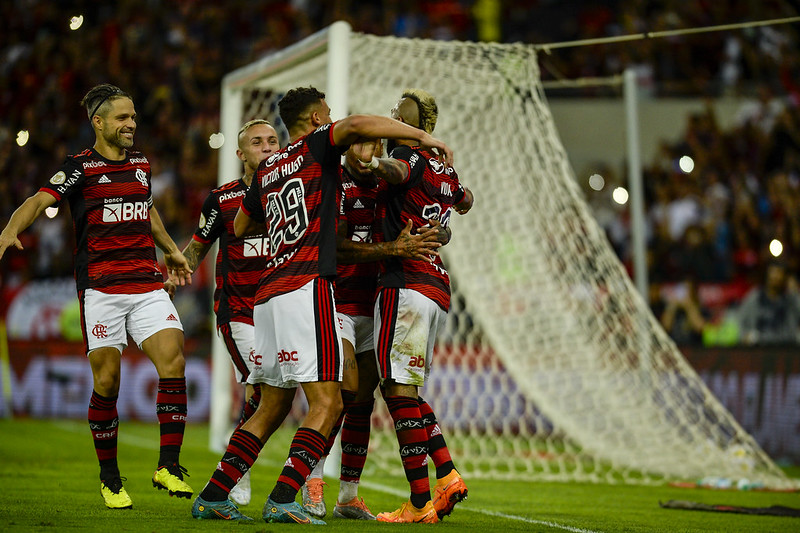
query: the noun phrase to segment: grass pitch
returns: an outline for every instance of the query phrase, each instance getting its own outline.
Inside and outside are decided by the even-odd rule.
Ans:
[[[132,510],[107,510],[99,493],[98,468],[86,422],[21,419],[0,421],[0,531],[39,532],[70,531],[105,532],[187,532],[228,531],[275,532],[299,526],[266,524],[260,519],[263,502],[274,484],[286,456],[293,429],[281,429],[266,446],[252,472],[253,502],[240,510],[257,520],[249,525],[216,521],[197,521],[190,516],[192,500],[173,498],[153,488],[150,479],[157,462],[158,428],[155,423],[122,422],[120,429],[119,462],[125,485],[135,505]],[[436,526],[379,524],[374,522],[356,522],[333,518],[331,514],[338,488],[337,479],[327,479],[326,500],[329,509],[327,532],[417,531],[431,527],[449,531],[515,531],[591,533],[598,532],[777,532],[800,531],[800,518],[793,518],[661,509],[658,501],[682,500],[753,507],[786,506],[800,508],[800,493],[750,492],[569,483],[507,482],[468,479],[469,498],[458,505],[452,515]],[[207,425],[188,425],[181,460],[192,476],[186,479],[198,494],[212,473],[221,455],[209,451]],[[396,509],[408,496],[408,486],[404,478],[365,475],[359,492],[374,513]],[[800,476],[800,469],[793,468],[789,475]]]

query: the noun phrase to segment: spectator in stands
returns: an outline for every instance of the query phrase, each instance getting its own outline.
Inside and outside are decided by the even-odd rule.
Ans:
[[[763,283],[752,289],[744,299],[739,310],[739,319],[742,342],[753,345],[794,344],[800,340],[800,297],[798,293],[796,280],[788,274],[785,263],[776,260],[768,263],[765,270]]]
[[[690,279],[674,287],[672,293],[667,295],[665,306],[659,317],[662,325],[676,343],[681,346],[701,346],[703,342],[703,331],[710,317],[710,313],[702,307],[698,296],[697,285],[694,280]]]

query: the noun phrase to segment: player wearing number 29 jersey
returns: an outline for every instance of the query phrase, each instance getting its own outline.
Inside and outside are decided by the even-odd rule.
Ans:
[[[41,190],[55,196],[58,205],[66,199],[70,206],[76,236],[75,269],[77,290],[93,289],[107,293],[139,294],[159,289],[163,286],[163,276],[157,263],[149,213],[153,204],[150,181],[150,163],[140,152],[126,152],[125,160],[117,161],[108,160],[93,149],[88,149],[78,155],[68,156],[59,170]]]
[[[267,262],[256,295],[255,305],[266,302],[270,298],[298,289],[316,278],[334,279],[336,275],[336,215],[338,211],[338,197],[337,192],[339,161],[346,147],[336,146],[332,138],[333,124],[325,124],[268,158],[259,166],[250,188],[242,201],[242,211],[256,221],[265,222],[268,228],[266,248],[268,247]]]

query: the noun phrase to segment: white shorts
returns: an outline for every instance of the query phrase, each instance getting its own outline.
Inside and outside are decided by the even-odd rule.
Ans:
[[[341,313],[337,313],[338,320],[342,339],[348,341],[354,348],[354,354],[358,354],[374,350],[374,317],[354,316]]]
[[[225,324],[220,324],[218,328],[218,333],[222,338],[231,357],[237,381],[241,383],[245,383],[252,370],[255,365],[255,330],[254,326],[246,323],[232,321]]]
[[[171,328],[183,330],[178,314],[166,291],[161,289],[139,294],[108,294],[92,289],[86,289],[80,298],[86,353],[99,348],[113,347],[122,352],[128,343],[127,339],[128,333],[140,349],[144,341],[157,332]]]
[[[252,384],[265,383],[276,387],[289,388],[297,387],[301,383],[342,380],[342,349],[333,296],[333,283],[318,277],[297,290],[274,297],[264,303],[254,306],[256,361],[247,382]]]
[[[434,301],[414,290],[402,288],[381,288],[375,304],[374,330],[376,355],[378,360],[381,380],[391,379],[400,384],[423,386],[429,374],[436,339],[439,329],[443,327],[446,314]]]

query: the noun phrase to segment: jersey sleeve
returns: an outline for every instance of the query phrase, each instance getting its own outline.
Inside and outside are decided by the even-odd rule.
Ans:
[[[309,150],[320,163],[324,166],[340,164],[342,154],[347,150],[348,146],[339,146],[334,143],[333,136],[333,127],[335,123],[321,126],[307,136],[306,143],[308,144]]]
[[[261,202],[260,183],[261,179],[260,172],[262,165],[259,165],[259,169],[254,175],[251,184],[242,200],[241,208],[244,213],[256,222],[260,222],[262,223],[266,220]]]
[[[204,244],[209,244],[218,239],[224,229],[224,221],[217,197],[213,193],[208,195],[202,207],[198,226],[192,238]]]
[[[47,184],[41,187],[40,190],[48,193],[56,198],[56,205],[60,205],[63,200],[81,188],[86,178],[82,166],[71,157],[67,157],[59,169],[50,179]]]
[[[405,145],[399,145],[391,152],[390,157],[407,164],[409,168],[409,175],[405,182],[400,185],[410,188],[419,184],[423,178],[425,167],[425,159],[417,152],[410,147]]]

